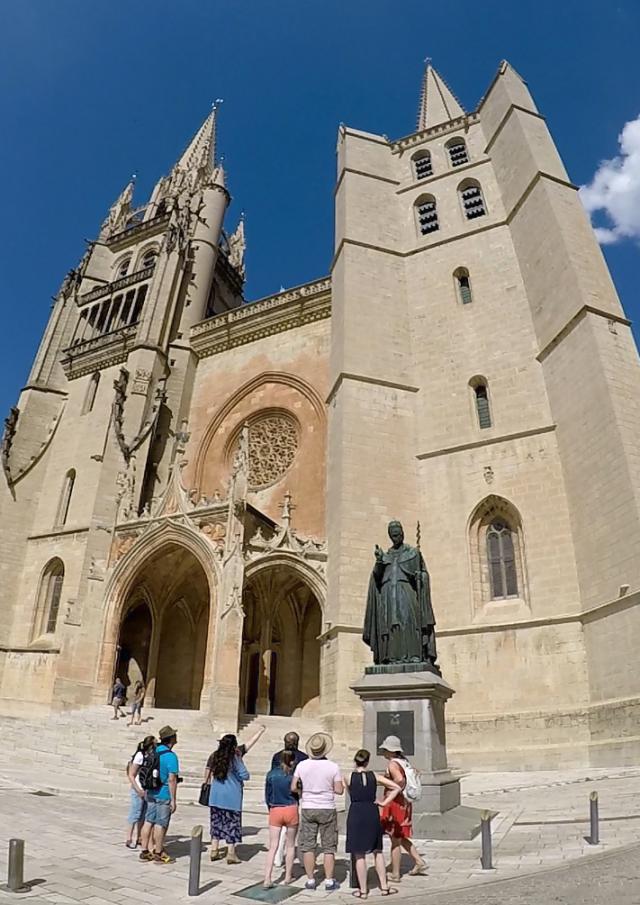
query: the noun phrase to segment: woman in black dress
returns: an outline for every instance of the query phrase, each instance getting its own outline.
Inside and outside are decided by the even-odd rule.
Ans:
[[[375,866],[383,896],[395,894],[398,890],[389,888],[383,854],[383,833],[380,817],[379,808],[388,805],[401,791],[400,786],[386,777],[368,770],[370,754],[367,750],[361,749],[354,755],[355,769],[345,781],[350,797],[350,805],[347,820],[346,851],[354,857],[359,888],[352,893],[356,898],[368,898],[366,854],[373,853]],[[383,786],[388,792],[382,802],[376,803],[377,785]]]

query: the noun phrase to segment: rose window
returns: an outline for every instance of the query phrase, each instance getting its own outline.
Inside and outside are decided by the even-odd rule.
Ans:
[[[249,424],[249,484],[255,488],[263,488],[275,483],[284,475],[293,462],[298,448],[298,426],[293,418],[283,413],[273,413],[258,418]]]

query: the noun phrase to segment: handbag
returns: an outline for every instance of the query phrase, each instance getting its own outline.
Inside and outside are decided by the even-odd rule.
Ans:
[[[200,792],[199,797],[199,804],[205,806],[209,806],[209,800],[211,788],[211,783],[202,783]]]

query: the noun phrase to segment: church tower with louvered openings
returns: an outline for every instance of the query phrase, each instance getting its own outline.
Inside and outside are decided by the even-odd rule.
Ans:
[[[0,711],[34,713],[104,704],[117,674],[128,685],[144,679],[148,706],[204,712],[222,730],[251,715],[294,717],[358,745],[361,707],[351,688],[371,659],[360,634],[374,545],[385,543],[387,522],[399,517],[412,544],[417,527],[430,574],[442,674],[457,691],[446,713],[450,762],[486,770],[636,763],[640,684],[634,654],[640,643],[640,364],[630,328],[587,217],[526,83],[504,62],[475,110],[468,113],[430,63],[424,72],[416,131],[394,140],[341,125],[338,132],[335,253],[330,275],[249,303],[244,300],[244,219],[234,215],[229,233],[224,220],[231,200],[217,155],[215,108],[147,203],[136,208],[130,183],[113,205],[99,233],[59,291],[29,379],[6,423],[2,449],[0,627]]]

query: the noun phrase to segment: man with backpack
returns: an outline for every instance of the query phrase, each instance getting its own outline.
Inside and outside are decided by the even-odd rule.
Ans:
[[[383,829],[390,837],[391,845],[391,880],[400,881],[400,868],[402,851],[403,847],[414,861],[414,866],[409,872],[412,876],[425,874],[427,864],[420,855],[411,839],[412,831],[412,811],[413,803],[421,798],[421,786],[419,774],[404,755],[400,739],[395,736],[387,736],[379,746],[382,754],[388,762],[386,776],[399,785],[403,792],[381,810],[381,818]]]
[[[176,811],[176,796],[179,779],[179,762],[172,750],[177,741],[177,731],[170,726],[164,726],[158,733],[160,744],[144,758],[143,763],[138,772],[140,783],[146,794],[147,810],[141,838],[143,849],[140,855],[140,860],[169,864],[174,860],[163,848],[171,816]]]

